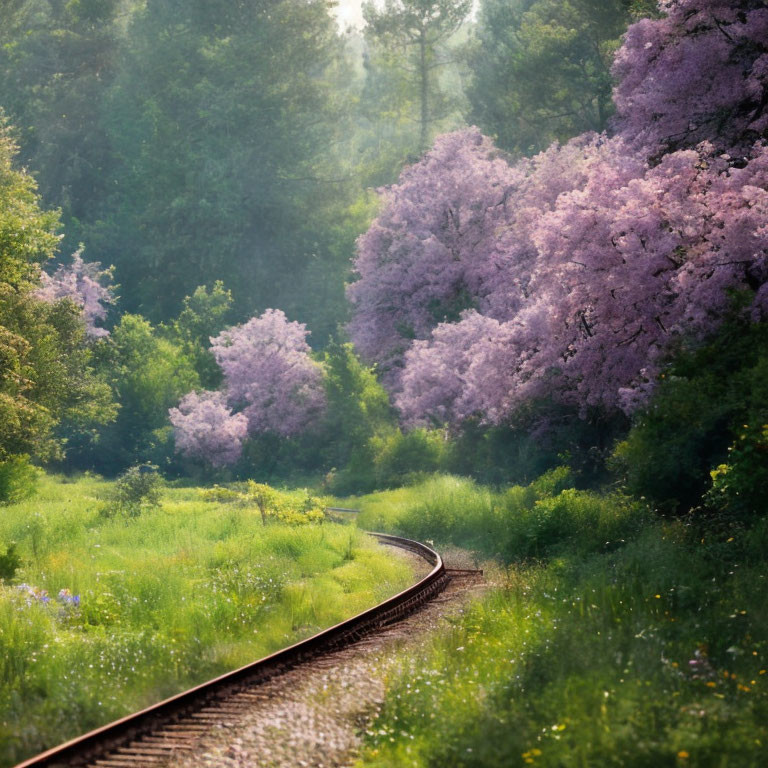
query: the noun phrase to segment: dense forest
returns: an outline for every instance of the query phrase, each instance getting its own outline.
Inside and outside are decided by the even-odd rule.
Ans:
[[[327,0],[0,0],[0,505],[24,504],[48,471],[93,484],[118,477],[126,489],[160,475],[178,488],[215,484],[216,502],[273,505],[292,522],[323,517],[311,493],[283,503],[266,484],[312,487],[312,493],[406,500],[397,515],[368,516],[379,526],[468,548],[509,568],[508,592],[473,618],[489,637],[510,638],[509,617],[527,600],[526,619],[545,603],[551,586],[602,593],[617,623],[631,624],[648,606],[623,614],[615,601],[664,593],[640,563],[653,562],[671,590],[695,572],[690,605],[676,594],[667,614],[698,602],[708,638],[720,634],[750,662],[765,651],[759,616],[745,632],[721,628],[718,610],[743,598],[759,614],[756,596],[740,583],[709,600],[704,586],[733,573],[738,559],[762,590],[768,474],[768,8],[764,0],[375,0],[360,4],[361,24],[345,28]],[[541,748],[520,742],[474,763],[467,756],[483,738],[466,731],[440,739],[425,731],[421,764],[503,765],[540,762]],[[693,679],[715,689],[715,667],[732,652],[716,640],[694,640],[700,625],[692,612],[676,631],[680,659],[699,641]],[[515,711],[506,682],[494,709],[536,731],[558,707],[542,699],[539,711]],[[10,533],[0,528],[0,579],[12,582],[22,565]],[[372,737],[370,765],[405,765],[405,751]],[[735,705],[721,723],[759,723],[765,704]],[[391,700],[381,716],[385,730],[431,706],[425,699],[410,713]],[[715,737],[700,765],[757,765],[758,740],[741,763],[715,762],[720,742]],[[663,748],[674,765],[688,764],[689,752],[673,738]],[[662,753],[640,751],[639,762],[611,762],[608,741],[599,764],[648,765]],[[447,674],[449,649],[439,646],[423,663]],[[578,638],[576,608],[552,608]],[[472,722],[488,733],[506,724],[487,712]],[[495,656],[482,657],[490,679],[505,679]],[[604,652],[624,659],[638,633]],[[599,569],[625,574],[608,585]],[[140,518],[144,507],[127,505],[125,516]],[[562,656],[582,653],[576,639]],[[639,743],[636,732],[616,753]]]

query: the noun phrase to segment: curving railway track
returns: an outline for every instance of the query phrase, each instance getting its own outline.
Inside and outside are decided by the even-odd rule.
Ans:
[[[136,768],[140,766],[163,766],[173,757],[193,748],[197,739],[223,719],[237,715],[259,698],[259,686],[304,663],[349,646],[408,616],[440,593],[453,578],[470,576],[481,572],[447,569],[438,553],[424,544],[388,534],[372,533],[381,543],[413,552],[432,566],[430,572],[415,584],[372,608],[300,642],[241,668],[223,675],[40,754],[19,764],[16,768]]]

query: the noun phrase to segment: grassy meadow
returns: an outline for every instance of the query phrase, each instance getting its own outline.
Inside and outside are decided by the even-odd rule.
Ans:
[[[258,509],[205,500],[196,488],[165,488],[159,507],[134,517],[108,514],[113,484],[87,477],[74,481],[46,476],[37,495],[27,501],[3,507],[0,516],[0,541],[15,541],[23,564],[10,583],[0,586],[0,765],[8,766],[36,752],[287,645],[373,605],[413,581],[411,569],[353,527],[327,523],[296,526],[274,521],[263,527]]]
[[[501,584],[418,652],[405,657],[390,679],[384,708],[367,730],[367,747],[359,764],[373,768],[420,768],[442,765],[490,768],[526,765],[589,768],[593,766],[758,768],[766,765],[768,750],[768,527],[764,519],[750,526],[726,526],[691,517],[669,521],[651,514],[643,504],[616,493],[600,494],[569,489],[567,473],[558,469],[529,486],[496,491],[456,477],[436,477],[414,487],[359,498],[362,524],[434,539],[436,543],[469,546],[506,564]]]

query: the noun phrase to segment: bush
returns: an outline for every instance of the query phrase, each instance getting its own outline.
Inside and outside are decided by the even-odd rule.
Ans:
[[[94,347],[94,355],[101,373],[108,381],[121,408],[115,421],[101,430],[99,441],[73,460],[73,465],[88,467],[109,475],[114,475],[137,463],[151,459],[165,467],[173,462],[173,443],[168,425],[168,409],[177,405],[183,395],[200,386],[193,362],[179,344],[166,337],[140,315],[124,314],[108,338],[101,341]]]
[[[649,517],[646,506],[618,493],[604,495],[572,488],[574,477],[568,467],[557,467],[526,486],[513,486],[500,493],[468,479],[444,475],[434,477],[414,487],[381,494],[391,512],[382,515],[378,510],[376,497],[363,500],[360,524],[369,529],[393,530],[414,538],[459,546],[507,563],[536,559],[549,559],[567,554],[603,553],[619,548],[632,539]]]
[[[117,479],[114,490],[114,499],[116,511],[135,517],[145,511],[159,506],[162,479],[155,465],[144,464],[132,467]]]
[[[11,582],[14,578],[16,572],[21,565],[21,559],[16,550],[16,544],[12,541],[7,547],[5,554],[0,555],[0,581]]]
[[[435,430],[415,429],[408,432],[394,431],[389,436],[373,438],[372,443],[375,453],[374,464],[377,488],[383,488],[404,485],[426,474],[433,473],[441,469],[447,454],[447,443],[443,433]]]
[[[713,509],[741,521],[747,521],[766,513],[768,509],[768,425],[753,427],[744,424],[744,431],[729,449],[729,460],[727,464],[722,464],[710,473],[713,481],[712,487],[705,496],[705,502]]]
[[[17,456],[0,463],[0,503],[15,503],[34,494],[37,488],[38,476],[38,470],[31,465],[27,456]]]
[[[632,538],[648,520],[643,507],[627,498],[616,495],[604,496],[590,492],[567,489],[557,495],[536,500],[532,506],[520,508],[516,515],[508,515],[509,531],[506,542],[506,551],[516,559],[523,560],[529,558],[549,558],[567,553],[585,555],[617,549]]]
[[[237,506],[255,508],[259,511],[263,525],[267,524],[268,518],[294,525],[300,525],[313,522],[322,522],[325,518],[324,504],[321,500],[310,495],[305,489],[297,492],[288,492],[280,491],[268,485],[248,480],[242,490],[215,485],[211,488],[202,490],[199,495],[206,501],[237,505]]]
[[[626,440],[617,445],[611,461],[612,467],[622,478],[628,493],[651,499],[663,513],[683,513],[699,505],[708,487],[709,471],[714,467],[728,463],[728,447],[743,431],[743,424],[763,425],[768,421],[768,323],[752,324],[745,321],[732,321],[706,346],[694,352],[680,354],[660,381],[656,394],[646,409],[639,414]]]

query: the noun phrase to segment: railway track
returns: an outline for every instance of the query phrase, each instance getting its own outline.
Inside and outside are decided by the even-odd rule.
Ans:
[[[417,583],[378,605],[296,644],[65,743],[18,764],[16,768],[134,768],[140,766],[162,766],[173,756],[194,748],[195,741],[214,725],[239,714],[260,697],[259,686],[289,670],[318,657],[339,650],[404,618],[438,595],[451,579],[471,576],[482,572],[446,568],[440,555],[430,547],[415,541],[387,534],[372,533],[381,543],[411,551],[432,565],[431,571]]]

